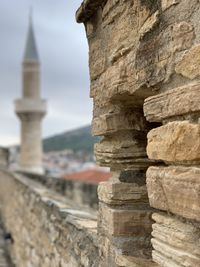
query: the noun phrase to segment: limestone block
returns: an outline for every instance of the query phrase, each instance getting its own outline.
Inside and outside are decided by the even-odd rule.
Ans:
[[[193,83],[188,85],[176,88],[160,94],[150,97],[145,100],[144,107],[144,113],[148,121],[155,122],[161,122],[162,120],[176,116],[184,115],[189,113],[200,112],[200,83]]]
[[[162,160],[166,162],[173,162],[187,164],[192,164],[192,161],[200,161],[200,125],[198,124],[191,123],[188,121],[174,121],[176,122],[171,122],[163,126],[154,129],[149,132],[147,137],[148,139],[147,153],[150,159],[158,160]]]
[[[106,137],[97,144],[96,143],[94,149],[97,163],[101,166],[106,166],[111,167],[116,170],[139,168],[146,169],[150,163],[146,155],[146,138],[142,132],[137,132],[138,136],[134,136],[134,132],[128,131],[130,132],[120,132],[115,135]],[[138,138],[139,134],[140,133],[140,138]],[[142,140],[142,135],[144,137]]]
[[[193,220],[200,221],[200,168],[194,167],[171,167],[150,167],[147,172],[147,186],[150,204],[153,207],[161,210],[165,210],[181,216],[185,218]]]
[[[101,183],[98,188],[98,194],[99,200],[105,203],[109,204],[122,205],[125,203],[148,203],[148,199],[146,185],[139,185],[136,183],[123,183],[118,181],[114,181],[110,180],[112,181]]]
[[[147,38],[141,39],[136,52],[135,65],[136,69],[137,85],[141,87],[144,83],[149,87],[154,86],[160,82],[167,82],[170,78],[174,71],[173,65],[176,60],[176,53],[188,49],[192,46],[195,35],[194,32],[194,26],[185,21],[183,21],[178,23],[174,23],[161,32],[157,34],[152,34]],[[154,26],[156,30],[157,27]]]
[[[108,235],[117,237],[124,236],[133,236],[138,238],[141,237],[141,238],[148,235],[151,231],[151,226],[152,222],[151,218],[152,212],[151,210],[139,209],[115,209],[103,204],[104,203],[100,203],[101,226]]]
[[[194,46],[187,52],[186,52],[182,59],[177,64],[175,68],[176,72],[179,74],[183,75],[183,76],[192,80],[200,75],[200,44]]]
[[[93,135],[98,135],[96,136],[102,135],[106,135],[114,133],[121,130],[132,130],[143,131],[147,131],[148,127],[148,124],[145,119],[142,113],[129,109],[130,110],[113,113],[109,114],[111,113],[100,115],[100,116],[93,119],[92,126],[92,131]]]
[[[103,267],[112,266],[119,267],[129,266],[129,264],[134,264],[130,266],[145,267],[155,267],[150,259],[151,258],[151,254],[150,235],[147,243],[147,239],[145,242],[142,238],[135,238],[131,237],[123,238],[125,237],[109,238],[109,239],[101,233],[100,238],[99,236],[100,259],[100,263],[99,267]],[[147,264],[145,265],[140,265],[141,264]],[[135,265],[135,264],[139,264],[139,265]],[[129,256],[126,255],[128,254]]]
[[[152,243],[154,250],[152,254],[153,260],[158,263],[160,267],[178,267],[182,266],[185,267],[189,267],[200,266],[200,232],[199,228],[194,226],[191,224],[186,222],[184,223],[177,219],[173,217],[163,214],[154,214],[153,218],[157,223],[153,224],[153,228],[152,237],[153,235]]]
[[[153,31],[158,21],[158,5],[147,2],[143,3],[139,1],[127,1],[111,0],[104,3],[101,2],[101,7],[96,15],[97,20],[95,20],[93,16],[88,23],[93,25],[93,33],[88,37],[90,47],[96,47],[96,49],[91,49],[90,59],[91,79],[91,96],[97,99],[97,97],[102,104],[102,99],[107,99],[107,102],[114,98],[123,99],[130,99],[130,95],[135,95],[131,98],[137,106],[139,100],[142,105],[142,100],[148,96],[152,95],[152,91],[145,88],[140,88],[137,84],[137,68],[141,63],[135,64],[135,60],[138,46],[140,47],[138,35],[139,30],[142,37],[152,30]],[[101,40],[101,44],[97,45],[95,44]],[[103,63],[99,64],[102,59]],[[95,68],[98,64],[99,68]]]

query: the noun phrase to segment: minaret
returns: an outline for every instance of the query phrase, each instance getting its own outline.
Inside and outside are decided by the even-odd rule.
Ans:
[[[26,172],[39,174],[43,174],[44,170],[42,164],[42,132],[41,127],[42,119],[46,113],[46,101],[41,99],[40,92],[40,65],[34,33],[32,19],[32,14],[30,14],[29,25],[27,40],[23,62],[23,87],[22,98],[15,101],[15,110],[21,122],[21,145],[20,166],[20,170]]]

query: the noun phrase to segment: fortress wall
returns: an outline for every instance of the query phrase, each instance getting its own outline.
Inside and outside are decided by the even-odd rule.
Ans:
[[[76,204],[81,205],[82,205],[96,209],[98,208],[98,200],[97,189],[98,185],[93,183],[79,181],[69,180],[62,178],[54,178],[49,176],[27,173],[26,176],[27,176],[31,179],[40,183],[52,190],[62,195],[67,197],[68,199],[73,200]]]
[[[189,267],[200,266],[200,249],[199,245],[200,229],[200,163],[200,130],[199,126],[200,108],[199,90],[200,86],[200,4],[198,0],[104,0],[84,0],[76,15],[77,22],[84,23],[89,46],[90,88],[90,95],[94,100],[93,117],[93,134],[104,138],[94,147],[98,165],[110,167],[113,173],[113,178],[109,181],[100,185],[99,190],[100,208],[99,212],[100,256],[100,267],[134,266],[141,267],[159,266],[164,267]]]
[[[60,195],[50,190],[38,183],[22,175],[10,173],[1,169],[0,174],[0,211],[7,233],[11,234],[13,242],[10,246],[10,250],[13,260],[16,264],[16,267],[83,267],[98,267],[98,253],[97,230],[96,214],[89,209],[86,210],[82,207],[78,207],[75,203]]]

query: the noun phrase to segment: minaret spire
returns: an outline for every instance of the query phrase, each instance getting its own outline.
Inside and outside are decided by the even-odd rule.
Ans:
[[[31,23],[33,15],[33,10],[32,6],[30,6],[29,15],[29,20]]]
[[[24,62],[30,61],[34,61],[39,62],[39,59],[37,47],[35,37],[33,26],[33,10],[31,6],[29,16],[29,26],[28,31],[26,44],[24,56]]]
[[[19,169],[25,172],[29,172],[39,174],[43,174],[44,170],[42,160],[43,149],[42,146],[42,120],[46,112],[46,101],[41,98],[40,79],[40,66],[35,39],[33,28],[32,17],[32,12],[30,9],[29,26],[26,47],[23,64],[22,66],[23,76],[22,83],[23,87],[22,92],[22,98],[15,100],[15,109],[16,113],[20,120],[21,124],[21,143],[20,160],[20,164]]]

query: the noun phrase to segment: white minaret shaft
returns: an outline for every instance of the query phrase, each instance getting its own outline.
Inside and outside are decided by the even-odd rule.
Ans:
[[[46,112],[46,101],[41,99],[40,94],[40,67],[39,58],[36,45],[34,33],[32,20],[32,16],[30,15],[29,27],[24,57],[23,62],[23,91],[21,99],[16,100],[15,105],[16,109],[16,113],[20,119],[21,123],[21,145],[20,166],[20,170],[33,173],[42,174],[44,172],[42,164],[42,132],[41,127],[42,119]]]

